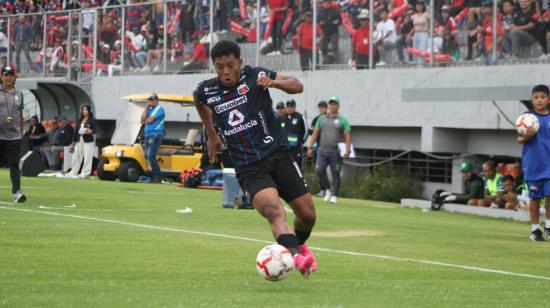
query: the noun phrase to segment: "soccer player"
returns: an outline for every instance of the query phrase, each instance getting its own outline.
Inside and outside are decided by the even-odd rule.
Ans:
[[[536,85],[532,91],[532,103],[535,109],[530,112],[537,117],[540,123],[540,127],[537,133],[533,128],[529,128],[525,133],[518,136],[518,143],[523,144],[522,165],[525,180],[529,188],[529,196],[531,200],[529,206],[532,225],[532,231],[530,238],[534,241],[544,241],[543,235],[540,229],[540,223],[539,204],[541,199],[545,197],[546,209],[545,231],[547,238],[550,234],[550,162],[547,157],[550,157],[550,113],[549,109],[550,99],[550,91],[548,87],[544,85]]]
[[[207,146],[210,162],[216,161],[216,152],[221,148],[221,141],[214,128],[214,124],[219,127],[224,137],[232,158],[240,185],[249,196],[255,209],[268,220],[277,243],[289,249],[293,256],[295,266],[305,277],[318,269],[315,258],[305,243],[308,238],[315,223],[316,216],[313,201],[297,164],[290,156],[286,138],[272,105],[269,88],[278,89],[290,94],[303,92],[303,86],[297,78],[284,76],[264,68],[258,67],[242,66],[243,62],[240,56],[240,47],[231,41],[220,41],[211,49],[211,57],[218,77],[200,82],[194,93],[195,104],[208,136]],[[285,211],[279,200],[279,196],[289,204],[295,213],[294,230],[287,223]]]

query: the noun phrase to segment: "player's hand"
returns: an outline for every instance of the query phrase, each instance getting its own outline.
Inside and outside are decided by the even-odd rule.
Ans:
[[[348,150],[346,150],[343,156],[344,159],[348,159],[350,155],[350,151]]]
[[[507,194],[503,196],[505,200],[505,201],[509,202],[513,202],[517,200],[517,194],[516,194],[512,192],[508,192]]]
[[[532,127],[528,127],[525,132],[524,135],[524,137],[531,137],[535,136],[536,132],[534,128]]]
[[[312,158],[314,157],[314,153],[312,149],[310,148],[308,149],[306,154],[308,158]]]
[[[260,77],[259,77],[256,82],[257,86],[265,90],[272,86],[273,84],[273,80],[264,75]]]
[[[207,144],[207,147],[210,164],[211,163],[217,162],[217,154],[221,148],[222,144],[220,139],[217,135],[213,137],[209,137]]]

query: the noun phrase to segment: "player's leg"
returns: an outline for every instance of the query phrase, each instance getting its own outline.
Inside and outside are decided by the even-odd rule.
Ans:
[[[10,168],[10,177],[12,184],[13,202],[26,202],[26,197],[21,191],[20,181],[21,177],[21,173],[19,167],[19,156],[20,152],[21,140],[11,140],[6,142],[6,158]]]
[[[549,179],[544,181],[543,191],[543,195],[545,198],[545,221],[544,232],[546,236],[550,239],[550,183]]]
[[[283,234],[293,234],[291,227],[288,224],[286,218],[286,214],[283,207],[280,202],[278,193],[276,188],[272,187],[268,187],[261,190],[254,195],[252,202],[253,205],[260,215],[267,219],[270,225],[273,235],[276,240]]]
[[[331,196],[332,195],[330,190],[331,188],[326,171],[327,167],[329,163],[329,156],[319,151],[317,157],[317,159],[315,167],[316,173],[321,183],[321,187],[325,187],[324,202],[328,202]]]
[[[529,210],[532,226],[532,231],[530,236],[531,240],[536,241],[544,241],[543,235],[540,229],[540,199],[542,198],[543,188],[542,182],[539,181],[535,182],[528,182],[529,190],[530,190],[529,195],[530,199]]]

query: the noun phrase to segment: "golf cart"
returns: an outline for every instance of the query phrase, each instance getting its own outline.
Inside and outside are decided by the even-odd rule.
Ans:
[[[137,182],[140,176],[150,174],[151,168],[145,156],[144,147],[138,138],[142,129],[140,121],[140,116],[147,106],[149,94],[136,94],[121,98],[129,103],[121,119],[117,121],[117,126],[111,140],[111,145],[103,148],[98,166],[98,177],[102,180],[114,181],[118,178],[124,182]],[[201,147],[193,146],[199,131],[195,129],[190,129],[185,140],[165,140],[157,152],[157,159],[164,177],[178,178],[183,170],[187,170],[199,166],[202,153]],[[158,94],[159,102],[179,104],[184,107],[193,107],[193,97],[169,94]]]

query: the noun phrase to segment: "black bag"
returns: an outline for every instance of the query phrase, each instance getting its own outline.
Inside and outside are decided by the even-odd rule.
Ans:
[[[442,205],[443,207],[445,197],[443,196],[442,198],[441,193],[445,192],[443,191],[445,190],[436,190],[432,196],[431,205],[431,209],[436,211],[441,209]]]

